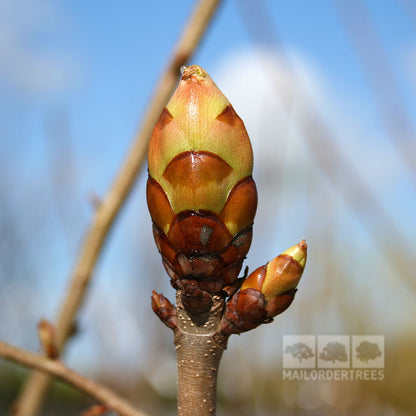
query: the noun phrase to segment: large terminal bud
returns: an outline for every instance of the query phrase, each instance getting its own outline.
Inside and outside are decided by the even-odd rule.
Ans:
[[[154,237],[165,267],[175,288],[182,290],[191,298],[190,307],[196,310],[195,299],[201,299],[201,306],[209,304],[209,294],[221,292],[224,287],[233,284],[237,278],[251,243],[253,222],[257,205],[257,191],[252,175],[253,159],[251,143],[243,123],[227,99],[202,67],[194,65],[184,68],[180,82],[154,128],[148,151],[148,162],[149,176],[147,184],[147,201],[153,224]]]

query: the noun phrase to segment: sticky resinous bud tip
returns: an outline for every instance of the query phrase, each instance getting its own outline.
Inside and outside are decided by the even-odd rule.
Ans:
[[[301,242],[296,245],[293,246],[281,254],[291,256],[295,261],[299,263],[303,270],[305,267],[307,256],[307,244],[305,240],[302,240]]]
[[[204,69],[197,65],[193,65],[189,66],[182,66],[181,68],[182,80],[187,80],[194,79],[198,81],[200,81],[208,77],[207,73]]]

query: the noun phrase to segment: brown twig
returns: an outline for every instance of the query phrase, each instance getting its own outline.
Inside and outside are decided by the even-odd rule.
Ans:
[[[214,295],[212,308],[205,314],[195,316],[186,311],[182,304],[180,291],[178,291],[176,312],[178,328],[176,332],[175,340],[177,357],[177,381],[178,387],[177,398],[178,416],[212,416],[216,414],[216,397],[217,375],[219,366],[223,351],[225,349],[228,337],[219,333],[218,329],[224,307],[224,299]]]
[[[201,39],[221,0],[200,0],[197,5],[186,26],[163,75],[156,88],[139,131],[123,165],[111,188],[96,212],[95,217],[86,235],[80,255],[73,271],[69,288],[62,305],[56,327],[57,335],[58,352],[61,352],[71,331],[76,314],[85,297],[92,273],[109,231],[120,209],[130,192],[145,158],[148,143],[153,127],[157,120],[163,107],[174,89],[180,67],[186,63],[196,48]],[[50,382],[50,377],[40,373],[34,372],[27,380],[18,400],[19,410],[16,416],[32,416],[37,415]]]
[[[132,405],[109,389],[83,376],[67,367],[60,361],[50,359],[38,354],[35,354],[10,345],[4,342],[0,341],[0,356],[8,360],[24,366],[34,368],[48,374],[69,384],[93,398],[123,416],[146,416],[146,414],[134,408]]]

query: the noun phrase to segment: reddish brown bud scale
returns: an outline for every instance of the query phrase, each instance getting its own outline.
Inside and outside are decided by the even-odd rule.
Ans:
[[[257,206],[257,193],[255,184],[251,176],[253,160],[251,145],[243,123],[229,102],[201,67],[193,66],[184,69],[181,81],[155,126],[149,146],[148,158],[149,176],[147,187],[147,202],[154,226],[154,237],[165,267],[175,288],[182,289],[185,297],[184,305],[194,309],[209,307],[208,297],[200,292],[218,293],[236,281],[251,243],[253,222]]]
[[[182,296],[181,300],[183,305],[186,310],[192,311],[193,314],[202,314],[209,311],[212,305],[212,296],[205,290],[200,288],[197,281],[189,279],[191,280],[182,280],[181,282]]]
[[[246,289],[247,288],[255,289],[261,292],[266,273],[267,265],[268,264],[261,266],[252,272],[245,280],[242,284],[241,289],[242,290]]]
[[[292,247],[265,265],[260,267],[250,274],[242,284],[240,290],[232,296],[227,304],[225,313],[222,320],[220,329],[224,334],[229,335],[233,333],[241,333],[252,329],[263,323],[271,322],[274,317],[283,312],[289,307],[293,300],[296,292],[296,287],[302,275],[306,260],[306,254],[307,246],[304,240],[300,243]]]
[[[163,295],[159,294],[154,290],[151,297],[152,303],[152,308],[155,313],[163,323],[167,326],[172,329],[176,329],[177,325],[177,321],[175,309],[169,300]]]
[[[165,193],[159,183],[153,179],[154,178],[149,177],[147,183],[147,201],[148,207],[152,217],[154,224],[162,231],[167,235],[170,225],[175,217],[175,214],[172,209],[169,201]]]
[[[270,318],[274,317],[284,312],[291,304],[294,299],[297,289],[291,289],[283,294],[275,297],[268,300],[266,306],[267,316]]]
[[[250,289],[241,290],[232,296],[226,306],[226,310],[221,322],[220,329],[221,332],[227,335],[234,333],[240,333],[248,331],[255,328],[261,324],[267,322],[267,313],[265,308],[266,302],[263,296],[259,290],[248,288]]]

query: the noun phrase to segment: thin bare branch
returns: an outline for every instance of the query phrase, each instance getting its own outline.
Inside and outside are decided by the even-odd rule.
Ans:
[[[372,88],[381,122],[385,125],[385,130],[395,146],[404,163],[410,168],[414,184],[416,177],[416,153],[415,140],[416,136],[411,116],[407,110],[391,63],[387,56],[364,2],[348,2],[344,0],[334,0],[349,37],[356,51],[368,83]]]
[[[66,366],[60,361],[50,359],[38,354],[35,354],[10,345],[4,342],[0,341],[0,356],[8,360],[24,366],[34,368],[48,374],[69,384],[93,398],[123,416],[146,416],[146,414],[136,409],[124,399],[120,397],[111,390],[74,371]]]
[[[172,56],[155,90],[144,117],[141,127],[136,136],[133,144],[111,188],[99,207],[92,223],[86,235],[82,249],[71,277],[70,285],[62,305],[56,327],[59,352],[61,352],[71,331],[76,314],[85,297],[91,276],[108,233],[115,219],[132,188],[145,159],[148,143],[153,127],[157,120],[163,107],[169,98],[176,84],[180,67],[186,63],[198,45],[221,0],[200,0],[185,27]],[[32,416],[37,415],[50,382],[50,378],[35,372],[30,376],[25,385],[18,400],[20,412],[15,416]]]

